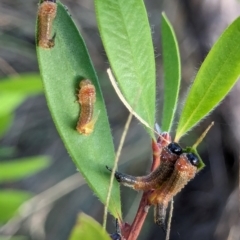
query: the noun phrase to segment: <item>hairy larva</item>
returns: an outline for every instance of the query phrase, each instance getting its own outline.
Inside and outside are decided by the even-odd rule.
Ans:
[[[52,48],[54,45],[54,36],[52,36],[52,27],[53,21],[56,16],[57,10],[57,4],[54,2],[56,1],[45,1],[41,3],[38,10],[38,46],[43,48],[48,49]]]
[[[160,157],[160,165],[153,171],[149,174],[145,176],[136,177],[115,171],[115,176],[116,180],[125,186],[130,187],[137,190],[149,191],[148,196],[148,205],[154,205],[154,216],[155,222],[165,230],[165,222],[166,212],[168,205],[170,201],[188,182],[194,178],[198,170],[200,162],[199,158],[195,154],[190,152],[185,152],[176,142],[172,142],[166,146],[162,147]],[[112,171],[111,169],[107,167],[108,170]]]
[[[80,82],[79,87],[80,87],[78,95],[78,100],[80,104],[81,108],[81,110],[79,120],[76,128],[79,133],[86,135],[88,135],[92,133],[94,129],[94,125],[96,121],[96,118],[93,118],[94,106],[94,104],[96,100],[96,91],[94,86],[90,80],[86,79],[85,79]]]

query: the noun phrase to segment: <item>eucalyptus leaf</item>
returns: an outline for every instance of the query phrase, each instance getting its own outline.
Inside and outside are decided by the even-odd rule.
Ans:
[[[162,123],[161,127],[162,131],[170,132],[171,130],[175,112],[176,110],[181,78],[181,67],[179,50],[177,40],[175,35],[174,30],[171,24],[164,13],[162,14],[161,23],[162,42],[163,60],[164,84],[164,101],[163,108]]]
[[[74,240],[86,239],[109,240],[111,239],[107,233],[98,222],[91,217],[83,213],[78,216],[77,222],[70,235],[69,240]]]
[[[42,93],[43,89],[42,87],[42,83],[39,75],[35,74],[25,74],[15,77],[5,78],[0,81],[0,99],[1,105],[0,112],[0,116],[4,116],[13,112],[17,106],[19,106],[27,97]]]
[[[0,184],[1,182],[10,181],[14,181],[19,180],[23,178],[28,177],[44,169],[50,165],[50,162],[48,157],[44,156],[38,156],[36,157],[21,158],[17,159],[4,161],[0,162]]]
[[[240,18],[237,18],[224,32],[222,35],[214,45],[199,70],[185,102],[179,122],[176,134],[176,142],[188,131],[193,127],[216,107],[232,88],[240,76],[240,47],[239,43],[240,35]]]
[[[22,74],[17,76],[4,78],[5,79],[1,79],[0,84],[0,94],[5,93],[13,94],[13,93],[17,94],[28,95],[33,95],[41,93],[43,91],[41,79],[39,75],[40,74],[35,74],[31,73],[33,74]]]
[[[156,95],[155,90],[156,86],[155,79],[155,61],[150,27],[148,21],[146,10],[142,0],[133,0],[129,1],[121,0],[95,0],[95,6],[98,25],[102,41],[112,69],[119,85],[121,91],[127,101],[137,114],[152,128],[154,127],[155,117],[155,99]],[[153,138],[154,136],[153,132],[147,129]]]
[[[45,93],[48,105],[55,124],[60,135],[71,157],[89,185],[103,203],[105,203],[110,180],[110,176],[105,167],[107,165],[112,167],[115,156],[113,144],[105,106],[99,86],[96,74],[93,67],[87,50],[85,44],[68,12],[59,1],[57,4],[57,15],[53,22],[53,27],[52,34],[55,34],[55,46],[50,49],[45,49],[38,46],[37,49],[39,65],[43,81]],[[80,111],[80,107],[77,101],[77,89],[79,89],[79,82],[84,79],[90,79],[96,90],[96,101],[94,105],[94,116],[97,120],[92,134],[88,136],[79,134],[76,129]],[[115,182],[113,187],[109,210],[115,216],[121,215],[119,185]]]
[[[1,79],[0,84],[0,100],[1,104],[0,113],[0,136],[6,133],[6,132],[11,125],[13,121],[14,114],[13,113],[16,108],[27,98],[34,95],[41,93],[43,91],[40,76],[36,74],[23,74],[18,76]]]
[[[9,190],[1,190],[0,193],[0,206],[1,210],[0,219],[0,223],[4,223],[15,215],[18,208],[18,207],[32,196],[29,192],[16,190],[12,190],[8,189]]]
[[[5,115],[1,115],[0,118],[0,136],[3,136],[7,131],[10,127],[13,122],[13,116],[14,118],[13,114],[3,114]]]

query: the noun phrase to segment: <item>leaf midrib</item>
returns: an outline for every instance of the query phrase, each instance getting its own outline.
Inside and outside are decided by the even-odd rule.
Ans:
[[[121,5],[118,0],[117,3],[119,7],[120,11],[120,16],[122,20],[124,27],[124,31],[127,37],[128,41],[127,41],[130,48],[131,57],[133,60],[134,69],[135,75],[136,75],[138,79],[142,79],[139,74],[138,71],[139,70],[137,66],[136,68],[136,62],[137,62],[135,57],[134,56],[132,49],[133,49],[132,46],[131,41],[129,36],[130,36],[128,32],[128,28],[126,27],[126,23],[122,13],[123,12],[122,9]],[[151,113],[147,110],[150,108],[146,107],[146,101],[144,101],[144,108],[147,113],[148,119],[147,123],[148,122],[150,125],[149,118],[150,114],[148,113]],[[140,96],[143,89],[141,89],[139,95]],[[133,105],[132,107],[134,107]]]

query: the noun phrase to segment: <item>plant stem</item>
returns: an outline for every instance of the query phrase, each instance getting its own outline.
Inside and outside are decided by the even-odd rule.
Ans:
[[[148,196],[150,192],[151,191],[148,191],[143,193],[139,206],[139,207],[134,220],[131,226],[129,234],[127,236],[123,236],[128,240],[136,240],[138,236],[139,235],[148,212],[148,210],[150,206],[148,202]],[[161,147],[153,140],[152,141],[153,159],[151,169],[151,171],[153,171],[159,166],[160,162]]]
[[[143,193],[139,206],[139,207],[134,220],[129,230],[123,228],[122,230],[123,236],[125,239],[130,240],[136,240],[138,236],[140,233],[141,229],[146,217],[150,206],[148,201],[148,197],[151,192],[152,191],[148,191]],[[171,137],[169,133],[163,132],[165,133],[160,134],[158,139],[157,142],[153,139],[152,141],[153,161],[152,162],[151,171],[154,171],[160,164],[160,159],[162,148],[162,147],[167,146],[170,141],[171,141]],[[170,226],[169,228],[169,234],[170,232]]]
[[[139,235],[143,224],[147,215],[149,207],[150,207],[148,203],[148,196],[149,192],[144,192],[142,197],[140,203],[137,213],[130,229],[130,232],[127,238],[127,240],[136,240],[138,236]]]

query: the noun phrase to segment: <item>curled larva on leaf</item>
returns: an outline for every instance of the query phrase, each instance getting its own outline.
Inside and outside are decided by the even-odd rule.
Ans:
[[[52,30],[53,20],[55,19],[57,11],[57,5],[55,1],[54,0],[52,1],[44,1],[39,5],[38,12],[38,46],[43,48],[45,49],[49,49],[53,47],[54,47],[55,43],[54,42],[54,37],[56,36],[52,36]]]
[[[77,126],[76,128],[79,133],[85,135],[89,135],[93,132],[95,123],[96,123],[97,117],[93,118],[94,109],[94,105],[96,100],[96,91],[94,86],[90,80],[86,79],[85,79],[80,82],[79,86],[80,88],[78,94],[78,100],[81,107],[79,120],[78,121]]]

